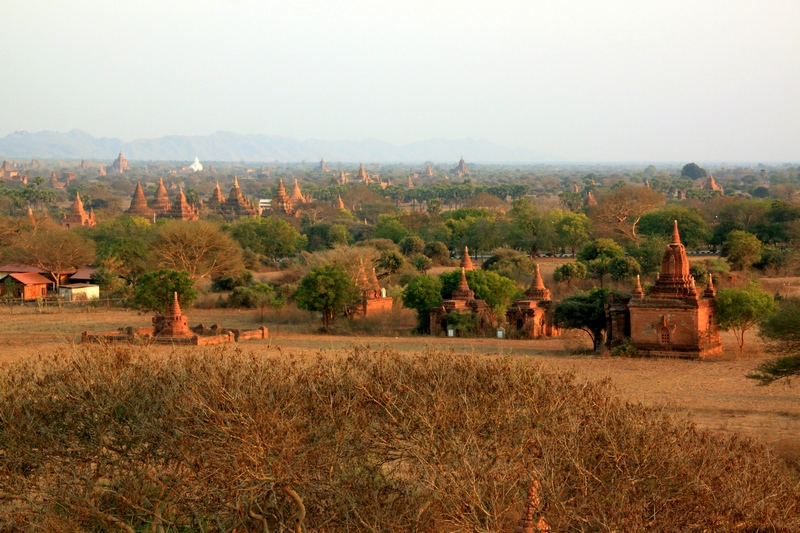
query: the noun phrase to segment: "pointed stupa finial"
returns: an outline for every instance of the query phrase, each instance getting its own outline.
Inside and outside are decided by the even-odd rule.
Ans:
[[[681,243],[677,220],[674,220],[674,224],[672,236],[671,240],[671,244],[679,244]]]
[[[709,272],[708,277],[708,283],[706,288],[704,292],[704,297],[711,298],[716,298],[716,291],[715,287],[713,283],[713,277]]]
[[[462,267],[461,270],[461,278],[458,285],[458,290],[461,291],[469,291],[470,289],[467,281],[465,271],[466,273],[466,269]]]
[[[533,282],[533,288],[541,290],[542,289],[546,289],[541,275],[540,268],[538,264],[536,264],[534,281]]]
[[[474,270],[474,266],[469,255],[468,247],[465,246],[460,265],[462,269],[470,270]]]
[[[234,178],[233,187],[236,188],[240,188],[238,180],[238,175],[236,174],[234,174]]]
[[[632,294],[632,297],[637,298],[643,298],[644,296],[644,292],[641,284],[640,275],[637,275],[636,286]]]
[[[170,315],[173,316],[181,316],[182,312],[179,304],[178,295],[177,291],[175,291],[173,301],[171,305],[170,311]]]

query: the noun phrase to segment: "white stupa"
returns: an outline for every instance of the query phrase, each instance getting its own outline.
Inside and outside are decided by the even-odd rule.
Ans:
[[[203,170],[203,166],[202,165],[199,161],[199,159],[196,155],[193,165],[192,163],[189,168],[191,168],[193,172],[198,172]]]

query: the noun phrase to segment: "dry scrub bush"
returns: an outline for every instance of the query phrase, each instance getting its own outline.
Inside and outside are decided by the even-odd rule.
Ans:
[[[401,356],[387,349],[353,348],[346,356],[301,360],[247,352],[228,347],[180,352],[158,359],[145,348],[81,346],[55,357],[5,368],[0,382],[0,531],[198,531],[433,532],[446,531],[511,532],[526,503],[525,495],[532,482],[539,482],[544,513],[554,531],[776,531],[800,527],[799,489],[784,465],[750,442],[712,437],[662,411],[616,400],[608,382],[577,383],[572,375],[548,373],[526,360],[478,358],[431,352],[419,357]]]

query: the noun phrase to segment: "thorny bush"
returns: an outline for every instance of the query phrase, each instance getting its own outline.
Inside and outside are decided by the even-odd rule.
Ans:
[[[0,378],[0,531],[182,531],[435,532],[444,531],[511,532],[525,505],[528,487],[539,482],[542,510],[553,531],[779,531],[800,528],[799,488],[788,468],[757,445],[739,439],[713,437],[664,411],[618,401],[609,382],[578,383],[572,375],[546,372],[528,360],[460,356],[430,351],[417,358],[358,345],[342,356],[291,358],[271,347],[266,354],[218,347],[158,357],[145,346],[77,346],[56,356],[4,368]]]

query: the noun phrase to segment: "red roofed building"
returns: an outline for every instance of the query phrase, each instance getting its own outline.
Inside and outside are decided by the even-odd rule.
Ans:
[[[0,274],[0,278],[4,280],[0,287],[0,295],[5,295],[8,289],[5,279],[9,278],[13,280],[13,298],[21,298],[25,301],[35,300],[40,297],[45,297],[49,287],[53,282],[40,274],[31,272],[25,273],[16,273]]]

